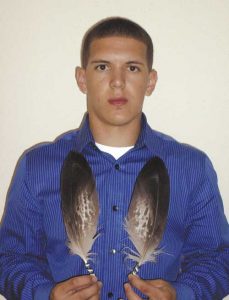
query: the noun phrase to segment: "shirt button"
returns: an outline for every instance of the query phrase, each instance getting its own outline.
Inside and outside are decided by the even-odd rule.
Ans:
[[[108,298],[112,298],[113,297],[113,293],[112,292],[108,292],[107,296],[108,294]]]
[[[115,205],[112,207],[113,211],[117,212],[119,209],[120,208],[116,205]]]
[[[120,168],[119,164],[115,164],[115,168],[116,170],[120,170]]]
[[[116,249],[112,249],[110,250],[111,254],[116,254],[117,250],[116,252]]]

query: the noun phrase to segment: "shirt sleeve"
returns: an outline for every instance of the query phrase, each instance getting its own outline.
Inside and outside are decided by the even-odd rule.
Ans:
[[[49,299],[49,294],[54,284],[44,251],[45,247],[45,239],[42,227],[42,214],[41,205],[38,200],[33,195],[30,188],[28,175],[26,169],[26,155],[20,161],[17,167],[11,186],[9,190],[4,214],[0,230],[0,294],[2,294],[8,299],[21,299],[23,300],[40,299],[44,300]]]
[[[217,178],[215,172],[209,159],[206,157],[200,182],[192,193],[191,198],[190,205],[187,216],[187,222],[181,267],[181,271],[178,277],[177,282],[173,284],[177,291],[177,299],[196,300],[203,299],[208,300],[217,299],[219,300],[229,294],[229,227],[224,213],[223,206],[217,184]]]

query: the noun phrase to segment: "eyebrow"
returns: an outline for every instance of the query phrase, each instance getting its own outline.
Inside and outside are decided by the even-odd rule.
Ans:
[[[111,63],[109,61],[103,60],[95,60],[90,62],[92,63],[90,64],[103,63]]]
[[[91,61],[91,64],[103,63],[108,64],[112,62],[104,60],[100,59],[102,60],[95,60]],[[144,65],[142,62],[136,61],[127,61],[126,64],[129,65],[131,64]]]
[[[125,64],[131,64],[144,65],[142,62],[136,61],[129,61]]]

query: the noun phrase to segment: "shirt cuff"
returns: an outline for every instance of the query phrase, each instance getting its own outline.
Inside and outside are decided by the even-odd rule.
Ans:
[[[49,298],[51,291],[54,286],[55,285],[50,283],[48,284],[44,284],[37,287],[34,295],[34,300],[49,300]]]
[[[193,290],[189,287],[181,283],[177,282],[171,282],[172,286],[175,288],[176,292],[176,300],[196,300],[195,294]]]

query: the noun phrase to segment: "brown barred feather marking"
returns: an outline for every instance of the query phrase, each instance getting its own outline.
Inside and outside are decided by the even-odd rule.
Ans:
[[[72,254],[79,255],[83,260],[90,274],[93,273],[88,263],[91,254],[90,251],[97,236],[97,227],[99,212],[99,207],[95,181],[90,167],[83,155],[77,152],[71,151],[66,158],[63,165],[61,173],[61,204],[63,217],[68,238],[68,246]]]
[[[136,274],[141,265],[149,261],[154,262],[156,261],[156,257],[161,251],[158,247],[163,235],[164,230],[166,223],[169,205],[169,189],[170,191],[169,176],[165,164],[159,157],[154,157],[146,163],[137,177],[132,196],[131,202],[129,208],[127,217],[125,221],[125,227],[130,239],[138,252],[133,251],[126,256],[135,261],[136,265],[132,273]]]

